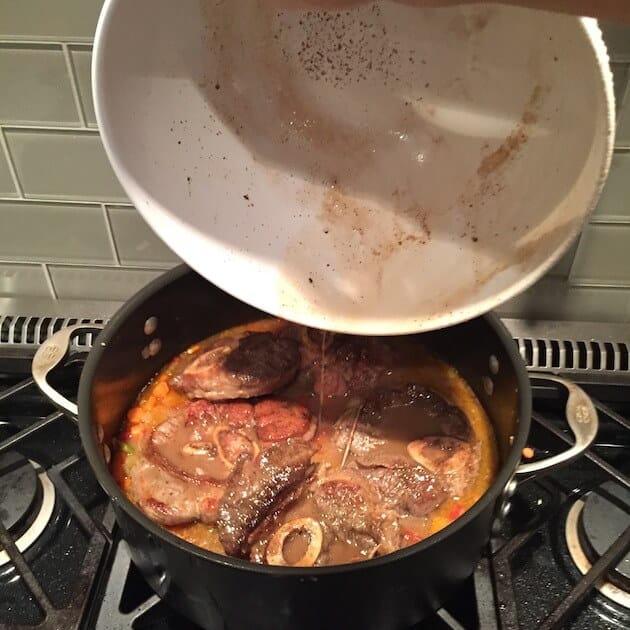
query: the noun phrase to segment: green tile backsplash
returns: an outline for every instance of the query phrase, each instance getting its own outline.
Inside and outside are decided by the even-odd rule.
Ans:
[[[575,286],[560,278],[545,277],[527,291],[502,306],[499,312],[503,316],[528,319],[570,320],[609,322],[627,322],[630,318],[630,291],[623,288],[589,287]]]
[[[56,299],[122,301],[178,261],[176,256],[159,240],[128,201],[109,164],[98,135],[91,92],[92,39],[102,0],[0,0],[0,181],[0,297],[24,296]],[[630,322],[630,171],[630,27],[603,24],[604,32],[609,48],[618,113],[617,148],[603,195],[580,239],[541,281],[497,310],[510,317]]]
[[[5,136],[26,198],[103,201],[126,201],[127,197],[114,174],[107,158],[98,133],[81,131],[60,131],[33,129],[6,129]]]
[[[599,221],[617,223],[625,222],[630,223],[630,152],[617,151],[613,157],[608,178],[598,204],[592,215],[592,222]]]
[[[617,128],[617,135],[616,142],[618,147],[630,149],[630,109],[627,105],[621,108],[618,119]],[[626,103],[630,100],[628,96],[628,87],[626,87],[624,98],[624,103]]]
[[[1,44],[0,49],[0,84],[9,88],[3,90],[0,100],[0,121],[16,124],[39,124],[44,123],[51,126],[76,126],[80,124],[62,47],[58,45],[44,45],[40,47],[8,44]]]
[[[628,80],[628,74],[629,66],[625,63],[612,63],[610,64],[613,75],[613,81],[616,109],[618,113],[622,103]]]
[[[0,201],[0,257],[4,260],[106,264],[115,264],[115,257],[107,231],[104,210],[99,206],[30,203]]]
[[[570,279],[573,284],[582,285],[625,286],[630,288],[630,267],[628,254],[630,241],[630,225],[603,224],[599,225],[586,225],[582,233],[570,274]]]
[[[88,127],[96,127],[96,120],[91,89],[91,69],[92,51],[90,46],[74,46],[69,46],[69,50],[77,81],[77,85],[83,112]]]
[[[75,41],[92,41],[96,24],[103,0],[0,0],[0,39],[14,40]]]
[[[8,264],[0,263],[0,297],[11,297],[17,295],[27,297],[52,297],[43,265],[32,265]]]
[[[556,264],[548,273],[549,276],[564,278],[566,279],[570,273],[578,243],[574,243]]]
[[[108,300],[124,300],[162,273],[157,270],[146,270],[123,268],[108,268],[60,266],[50,265],[49,270],[58,298]]]
[[[131,207],[108,207],[108,213],[120,263],[129,266],[172,266],[180,261],[175,255],[153,232],[135,209]]]
[[[0,196],[13,197],[18,195],[11,175],[6,157],[4,154],[0,142]]]

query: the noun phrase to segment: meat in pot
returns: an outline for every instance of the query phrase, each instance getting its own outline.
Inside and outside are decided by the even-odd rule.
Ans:
[[[255,397],[270,393],[291,381],[299,367],[300,357],[298,345],[295,340],[267,332],[247,333],[222,337],[171,378],[171,383],[191,398],[204,398],[210,400],[219,400]]]
[[[135,498],[137,505],[151,518],[162,525],[169,526],[181,525],[198,521],[208,524],[215,524],[217,517],[218,500],[222,493],[222,489],[214,484],[204,483],[191,483],[171,473],[151,460],[146,453],[146,448],[134,454],[134,462],[129,474],[129,491]]]
[[[304,441],[313,438],[315,427],[311,415],[307,408],[302,405],[293,402],[273,399],[267,399],[258,403],[255,407],[254,414],[257,434],[262,442],[275,442],[293,437],[301,437]]]
[[[246,456],[251,459],[255,456],[257,450],[252,432],[248,435],[244,429],[217,423],[215,419],[210,420],[202,414],[191,413],[189,408],[185,413],[175,413],[172,417],[156,427],[151,434],[149,446],[150,455],[156,462],[175,475],[192,481],[221,483],[227,479],[237,456]]]
[[[477,476],[479,467],[479,444],[473,444],[456,438],[445,436],[430,436],[413,442],[408,445],[409,452],[413,459],[440,477],[449,489],[453,496],[461,496],[471,482]]]
[[[215,335],[173,359],[140,395],[120,433],[112,464],[114,475],[128,496],[147,516],[180,537],[218,553],[281,566],[319,566],[360,561],[392,552],[434,534],[473,505],[492,482],[496,469],[496,454],[491,426],[473,392],[451,367],[426,353],[421,346],[406,348],[404,340],[349,337],[289,325],[277,320],[266,320]]]
[[[443,485],[444,481],[432,472],[420,465],[399,456],[385,455],[380,457],[368,456],[357,459],[358,469],[376,488],[383,504],[389,508],[394,509],[400,514],[421,517],[431,512],[445,500],[447,493]]]
[[[312,445],[299,441],[288,440],[274,445],[264,452],[254,461],[243,459],[239,462],[227,485],[225,492],[219,502],[218,515],[218,526],[219,538],[226,552],[231,555],[246,556],[249,551],[249,536],[260,523],[291,490],[304,481],[312,469],[311,458],[315,450]]]
[[[356,549],[359,557],[368,558],[374,556],[376,552],[387,553],[400,548],[400,528],[398,519],[395,513],[385,509],[373,485],[360,475],[350,470],[344,470],[332,474],[321,481],[314,493],[315,504],[327,529],[337,538]]]
[[[329,334],[323,341],[325,348],[324,358],[322,362],[321,354],[311,348],[311,354],[314,358],[311,363],[314,380],[314,393],[321,393],[326,397],[347,396],[360,391],[366,391],[376,384],[379,378],[387,369],[391,363],[391,355],[386,345],[374,339],[359,339],[347,336],[333,336]],[[308,339],[313,339],[311,334]],[[323,362],[324,370],[321,369]]]

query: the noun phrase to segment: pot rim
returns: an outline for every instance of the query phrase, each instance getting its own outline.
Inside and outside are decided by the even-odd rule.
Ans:
[[[205,550],[176,536],[153,521],[130,501],[116,482],[103,459],[97,445],[95,433],[92,429],[91,396],[92,382],[102,355],[111,339],[126,322],[131,314],[147,299],[178,279],[190,273],[200,275],[183,263],[156,278],[131,297],[115,314],[94,342],[80,376],[78,399],[80,437],[89,463],[99,483],[114,505],[123,510],[150,533],[168,544],[193,555],[202,560],[232,568],[274,577],[305,577],[315,579],[329,574],[350,573],[371,569],[390,564],[416,554],[442,542],[472,521],[498,498],[514,474],[529,433],[532,401],[530,382],[526,367],[509,332],[495,313],[490,312],[481,316],[502,341],[516,374],[519,391],[519,409],[511,448],[494,481],[482,497],[461,516],[440,531],[417,543],[388,554],[359,562],[319,567],[283,567],[259,564]],[[199,276],[204,283],[209,281]]]

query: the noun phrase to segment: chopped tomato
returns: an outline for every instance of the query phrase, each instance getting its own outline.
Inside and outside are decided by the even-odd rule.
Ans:
[[[157,398],[161,398],[165,396],[169,392],[169,388],[168,384],[164,381],[160,381],[154,388],[153,393]]]
[[[319,428],[317,439],[318,443],[323,444],[328,440],[329,440],[333,431],[331,426],[322,424]]]
[[[138,420],[139,420],[139,416],[141,413],[141,409],[137,406],[132,408],[128,411],[127,416],[128,420],[132,423]]]
[[[452,521],[456,520],[458,518],[465,512],[465,508],[463,505],[459,504],[455,504],[450,510],[448,514],[448,518]]]
[[[424,538],[412,530],[406,529],[402,529],[402,536],[403,542],[405,546],[409,546],[418,543]]]

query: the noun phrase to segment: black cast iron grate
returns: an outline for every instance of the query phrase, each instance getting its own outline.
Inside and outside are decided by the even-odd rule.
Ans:
[[[563,519],[557,516],[564,513],[569,505],[592,488],[592,483],[582,488],[578,479],[572,488],[570,468],[565,474],[565,483],[559,482],[557,474],[546,478],[532,478],[532,482],[550,498],[533,520],[519,532],[507,538],[498,536],[491,540],[489,554],[494,586],[495,609],[499,629],[506,630],[514,628],[529,627],[541,630],[551,630],[568,627],[583,610],[584,603],[597,597],[594,592],[594,585],[612,570],[630,550],[630,526],[626,529],[584,575],[569,583],[569,588],[554,607],[546,610],[539,623],[524,625],[518,610],[516,593],[517,589],[513,573],[514,560],[534,537],[555,518],[557,529],[562,527]],[[595,452],[592,447],[582,457],[593,466],[589,481],[593,479],[597,471],[601,479],[610,479],[630,490],[630,477]],[[617,425],[622,432],[630,431],[630,422],[610,407],[591,396],[600,418],[600,434],[603,421]],[[544,415],[533,411],[532,417],[536,426],[565,445],[573,444],[568,435]],[[630,620],[630,611],[620,610],[621,628]],[[619,621],[611,620],[611,627],[618,625]],[[563,564],[559,558],[553,558],[559,564]],[[629,450],[626,444],[625,453]],[[608,444],[604,446],[620,446]]]
[[[72,474],[76,466],[85,459],[79,447],[76,452],[56,463],[38,468],[38,472],[45,471],[55,488],[56,500],[61,503],[60,509],[69,511],[70,517],[82,530],[87,540],[87,544],[82,562],[77,566],[59,567],[60,571],[77,571],[72,577],[72,585],[64,606],[56,605],[50,595],[47,584],[37,577],[33,564],[27,559],[28,550],[22,552],[17,548],[15,538],[0,521],[0,548],[7,552],[11,563],[17,572],[40,613],[38,622],[25,624],[9,622],[0,624],[7,630],[20,630],[28,628],[76,630],[81,627],[99,571],[112,544],[112,534],[114,526],[114,511],[108,504],[99,520],[94,519],[66,480],[67,475]],[[53,412],[25,426],[9,437],[0,442],[0,453],[14,449],[19,449],[30,440],[37,439],[38,435],[43,434],[54,425],[68,420],[62,412]],[[0,403],[10,403],[13,398],[29,389],[36,390],[33,379],[29,378],[0,391]],[[65,427],[59,426],[59,431],[65,431]]]
[[[66,475],[86,459],[79,445],[72,454],[44,468],[56,489],[59,500],[63,502],[88,539],[87,551],[79,568],[67,606],[57,607],[48,595],[47,584],[38,579],[24,554],[18,551],[11,536],[0,523],[0,542],[42,613],[42,620],[37,624],[16,624],[3,626],[10,630],[21,630],[25,628],[66,629],[71,630],[87,627],[99,630],[115,630],[132,627],[168,627],[187,628],[186,622],[178,617],[169,625],[147,625],[146,619],[152,615],[173,615],[157,597],[147,592],[145,597],[126,611],[120,610],[126,584],[134,570],[124,542],[117,540],[113,512],[110,505],[98,519],[90,513],[66,480]],[[524,626],[520,617],[515,593],[519,591],[511,563],[537,532],[536,527],[530,527],[506,538],[498,534],[493,539],[487,554],[479,563],[472,581],[471,597],[473,601],[475,622],[469,626],[469,617],[461,615],[459,610],[441,609],[433,619],[421,623],[421,628],[504,630],[522,627],[536,627],[545,630],[564,627],[573,616],[578,613],[586,598],[592,596],[594,583],[609,571],[630,548],[630,531],[626,530],[588,573],[575,582],[557,606],[537,624]],[[67,419],[61,412],[54,412],[34,421],[0,443],[0,452],[15,448]],[[552,496],[551,509],[544,512],[537,527],[576,495],[554,479],[544,478],[531,481]],[[584,457],[604,475],[630,489],[630,480],[626,474],[591,450]],[[545,416],[535,412],[534,418],[536,426],[564,444],[570,442],[566,434]],[[630,429],[630,423],[621,415],[606,405],[594,399],[598,411],[624,430]],[[35,389],[30,377],[0,392],[0,404],[30,388]]]

